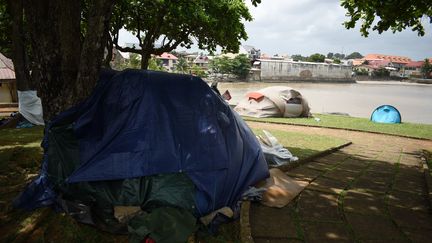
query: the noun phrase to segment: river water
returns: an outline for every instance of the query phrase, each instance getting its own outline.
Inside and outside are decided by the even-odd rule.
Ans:
[[[265,87],[277,85],[289,86],[299,91],[308,100],[312,113],[319,113],[336,112],[347,113],[351,116],[369,118],[374,109],[379,106],[385,104],[393,105],[400,111],[403,122],[432,124],[432,85],[395,82],[377,82],[370,81],[345,84],[325,83],[219,83],[218,87],[221,93],[228,89],[233,97],[229,104],[236,104],[247,92],[254,91]]]

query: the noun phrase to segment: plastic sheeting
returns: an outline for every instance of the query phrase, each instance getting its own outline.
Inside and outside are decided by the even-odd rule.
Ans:
[[[277,166],[288,163],[288,162],[297,161],[298,157],[292,155],[292,154],[288,149],[283,147],[273,135],[269,132],[265,130],[263,130],[263,135],[258,137],[259,141],[260,141],[261,147],[265,156],[266,161],[271,165],[275,165]]]
[[[289,87],[283,86],[270,86],[257,91],[248,93],[244,98],[240,100],[238,105],[233,109],[243,116],[248,116],[260,118],[263,117],[310,117],[310,109],[307,101],[299,92]]]
[[[66,180],[67,185],[73,185],[85,182],[97,181],[102,182],[170,173],[186,173],[196,187],[195,202],[196,214],[202,216],[225,206],[235,209],[238,201],[245,190],[259,181],[268,177],[268,168],[258,141],[243,120],[204,82],[200,78],[187,75],[180,75],[149,71],[128,70],[121,72],[104,72],[97,86],[90,97],[85,102],[62,113],[48,125],[44,141],[45,155],[40,175],[21,195],[15,202],[15,206],[30,209],[48,205],[56,206],[57,189],[53,186],[53,178],[49,178],[48,165],[50,158],[49,142],[52,138],[49,131],[64,124],[73,124],[73,134],[78,140],[74,146],[78,146],[78,163]],[[67,149],[67,145],[60,148]]]
[[[25,119],[26,119],[33,124],[38,125],[44,125],[43,114],[41,99],[37,96],[37,92],[33,90],[29,90],[31,91],[18,91],[19,111],[19,113],[23,115]]]

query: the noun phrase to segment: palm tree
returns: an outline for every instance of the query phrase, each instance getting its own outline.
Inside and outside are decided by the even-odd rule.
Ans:
[[[176,69],[176,70],[179,74],[180,73],[184,74],[188,72],[189,66],[185,58],[181,57],[177,60]]]

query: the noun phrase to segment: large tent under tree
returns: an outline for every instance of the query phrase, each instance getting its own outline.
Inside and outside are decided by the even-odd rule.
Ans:
[[[128,232],[140,240],[149,235],[158,242],[171,242],[169,236],[180,238],[188,236],[195,227],[196,219],[227,206],[236,216],[242,194],[253,185],[269,176],[268,168],[258,141],[245,123],[229,106],[226,102],[198,77],[149,71],[129,70],[122,72],[108,71],[103,73],[92,95],[82,103],[61,113],[48,124],[43,142],[44,158],[40,174],[25,190],[15,202],[14,206],[31,210],[39,207],[48,206],[65,211],[81,222],[95,225],[112,232]],[[123,221],[119,214],[123,215],[125,211],[130,220]]]

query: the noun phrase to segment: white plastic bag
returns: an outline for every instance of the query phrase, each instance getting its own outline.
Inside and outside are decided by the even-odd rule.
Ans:
[[[265,130],[263,130],[264,135],[262,136],[258,136],[258,140],[260,141],[261,147],[265,156],[266,160],[269,164],[281,165],[292,161],[297,161],[298,157],[293,156],[291,152],[287,149],[283,147],[273,135],[269,132]]]
[[[32,90],[28,91],[18,91],[19,111],[19,113],[23,115],[25,119],[26,119],[33,124],[38,125],[44,125],[43,114],[41,100],[37,95],[36,91]]]

